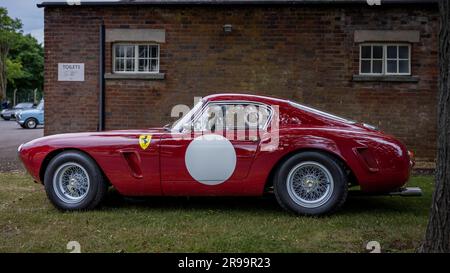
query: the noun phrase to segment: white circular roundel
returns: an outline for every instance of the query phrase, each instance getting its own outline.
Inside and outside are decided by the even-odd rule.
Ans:
[[[185,156],[185,165],[190,175],[197,181],[206,185],[218,185],[230,178],[234,171],[236,166],[236,153],[234,148],[230,141],[224,137],[219,135],[211,134],[197,137],[189,144]]]

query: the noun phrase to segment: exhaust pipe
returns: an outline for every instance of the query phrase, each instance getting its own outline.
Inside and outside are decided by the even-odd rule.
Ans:
[[[388,195],[394,196],[413,197],[422,196],[423,194],[422,190],[418,187],[409,187],[405,188],[402,188],[395,192],[388,193],[390,194]]]

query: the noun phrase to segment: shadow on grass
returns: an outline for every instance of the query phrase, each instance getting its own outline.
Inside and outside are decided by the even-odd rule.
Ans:
[[[103,209],[116,208],[136,207],[144,209],[174,210],[183,209],[217,210],[248,211],[268,211],[266,212],[282,211],[275,199],[275,197],[269,195],[261,197],[179,197],[162,197],[158,196],[152,197],[123,197],[116,190],[111,190],[103,204]]]
[[[362,196],[350,196],[339,213],[347,215],[353,214],[374,213],[394,214],[423,215],[427,214],[430,203],[428,197],[411,197],[389,196],[380,197],[372,196],[360,197]]]
[[[279,213],[285,212],[278,204],[274,195],[270,194],[260,197],[158,197],[124,197],[114,190],[110,190],[102,209],[118,209],[130,207],[152,210],[165,210],[169,211],[182,209],[191,210],[222,210],[240,212],[252,212]],[[411,198],[387,196],[383,197],[367,196],[363,197],[359,196],[353,196],[350,194],[345,204],[336,214],[347,215],[370,213],[377,213],[396,214],[400,213],[417,215],[422,214],[426,214],[430,203],[428,197],[415,197]]]

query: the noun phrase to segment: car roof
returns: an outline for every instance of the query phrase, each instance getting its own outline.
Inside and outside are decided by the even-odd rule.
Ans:
[[[220,94],[216,94],[210,95],[204,98],[205,101],[234,101],[232,100],[239,101],[248,101],[264,103],[269,104],[273,104],[288,103],[288,101],[284,99],[277,98],[265,96],[256,95],[250,94],[228,93],[224,93]]]
[[[33,102],[23,102],[16,104],[16,106],[21,105],[33,105]]]

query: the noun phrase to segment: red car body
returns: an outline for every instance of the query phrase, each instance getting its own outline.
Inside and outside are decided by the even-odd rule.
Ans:
[[[255,140],[230,140],[236,152],[236,166],[232,175],[223,183],[216,185],[205,185],[192,178],[185,164],[185,156],[187,148],[192,139],[180,139],[164,128],[64,134],[43,137],[24,144],[19,148],[20,157],[26,168],[36,181],[43,183],[46,167],[52,158],[63,151],[70,150],[79,150],[90,156],[98,165],[109,182],[122,194],[128,196],[153,196],[157,195],[174,196],[199,196],[203,195],[252,196],[262,195],[270,185],[273,172],[283,159],[301,151],[320,151],[340,160],[345,166],[354,185],[359,185],[362,191],[373,193],[384,193],[397,190],[407,183],[414,162],[412,155],[402,143],[394,138],[381,132],[370,126],[345,120],[307,107],[303,108],[286,100],[250,95],[224,94],[210,96],[203,99],[203,103],[223,101],[247,101],[279,106],[279,144],[273,150],[261,150],[261,143],[267,141],[264,134]],[[139,144],[140,135],[151,135],[151,142],[147,149],[142,149]]]

